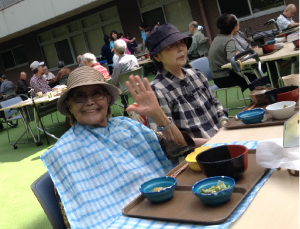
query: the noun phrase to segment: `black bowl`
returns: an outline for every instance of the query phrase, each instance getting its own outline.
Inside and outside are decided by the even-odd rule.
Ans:
[[[248,150],[245,146],[241,145],[225,145],[206,150],[196,156],[196,160],[205,176],[209,177],[218,176],[226,176],[231,177],[235,179],[239,179],[242,174],[247,170],[248,164]]]
[[[278,88],[265,92],[264,94],[270,104],[271,104],[284,101],[293,101],[297,102],[299,100],[299,87],[297,86],[285,86],[287,87]],[[298,90],[296,90],[297,88]]]

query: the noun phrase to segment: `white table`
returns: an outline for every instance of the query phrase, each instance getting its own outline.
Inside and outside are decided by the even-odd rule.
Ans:
[[[258,192],[254,199],[240,218],[235,221],[229,228],[234,229],[254,229],[252,228],[261,229],[278,229],[287,228],[285,229],[299,228],[299,177],[294,177],[289,175],[286,169],[283,169],[275,171]],[[283,126],[271,126],[267,127],[250,128],[231,130],[223,129],[207,143],[223,143],[235,141],[268,140],[267,139],[283,137]]]

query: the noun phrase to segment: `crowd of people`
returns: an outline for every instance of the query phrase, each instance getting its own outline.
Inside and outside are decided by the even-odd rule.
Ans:
[[[153,29],[142,23],[140,27],[143,43],[157,69],[157,74],[150,84],[146,78],[142,81],[139,76],[130,76],[126,85],[137,106],[129,105],[124,101],[129,98],[121,97],[127,112],[133,112],[147,117],[147,126],[126,117],[112,117],[110,109],[119,96],[119,75],[139,67],[137,59],[133,54],[136,43],[129,33],[121,34],[113,30],[109,36],[105,36],[101,54],[107,58],[108,70],[99,64],[94,54],[86,53],[77,57],[78,67],[72,71],[65,67],[63,61],[58,62],[59,71],[55,77],[42,62],[34,61],[30,66],[34,74],[30,81],[30,86],[37,92],[41,91],[45,93],[51,90],[51,84],[59,81],[64,75],[68,75],[67,89],[59,98],[57,107],[61,114],[65,115],[72,126],[57,142],[54,146],[43,154],[41,158],[54,182],[56,193],[60,197],[62,209],[68,227],[92,228],[100,223],[103,228],[118,219],[124,206],[137,196],[137,189],[143,181],[163,175],[172,168],[171,160],[180,156],[178,149],[187,148],[192,149],[203,145],[219,131],[228,121],[227,113],[210,88],[207,78],[197,69],[185,67],[188,59],[198,58],[202,56],[197,50],[205,38],[197,22],[193,21],[189,25],[190,36],[183,34],[171,24],[161,24],[157,21]],[[221,33],[214,38],[208,54],[209,63],[215,83],[220,87],[239,85],[244,91],[247,87],[246,82],[232,71],[220,68],[229,62],[232,56],[251,47],[239,31],[239,23],[235,15],[225,14],[218,18],[217,25]],[[26,88],[26,73],[21,73],[19,82],[21,91]],[[10,85],[5,76],[2,76],[1,92]],[[92,199],[100,203],[89,207]],[[161,135],[151,130],[160,131]],[[111,83],[106,82],[111,77]]]

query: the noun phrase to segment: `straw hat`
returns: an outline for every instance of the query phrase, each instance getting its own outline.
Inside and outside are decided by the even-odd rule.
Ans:
[[[67,90],[63,93],[59,99],[57,104],[57,108],[60,113],[64,115],[70,115],[69,109],[67,107],[65,103],[65,99],[66,100],[71,89],[82,86],[89,85],[94,85],[98,84],[101,85],[106,88],[106,89],[111,96],[112,98],[110,104],[110,106],[116,101],[119,95],[119,90],[114,86],[110,84],[106,83],[106,82],[103,75],[97,70],[91,67],[87,66],[83,66],[83,67],[78,68],[71,72],[68,78],[67,83]]]

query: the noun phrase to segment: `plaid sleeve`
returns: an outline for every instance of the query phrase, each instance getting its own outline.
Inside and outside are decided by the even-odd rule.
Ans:
[[[160,106],[166,115],[168,117],[172,117],[170,104],[166,99],[162,92],[158,89],[155,86],[151,85],[152,89],[154,92]],[[154,130],[157,130],[157,124],[149,117],[147,117],[148,127]]]
[[[215,106],[216,110],[217,110],[218,118],[219,121],[225,118],[227,118],[227,116],[222,105],[211,89],[208,82],[207,78],[202,74],[202,72],[196,69],[196,73],[203,82],[203,83],[208,90],[209,93],[212,100],[213,106]]]

